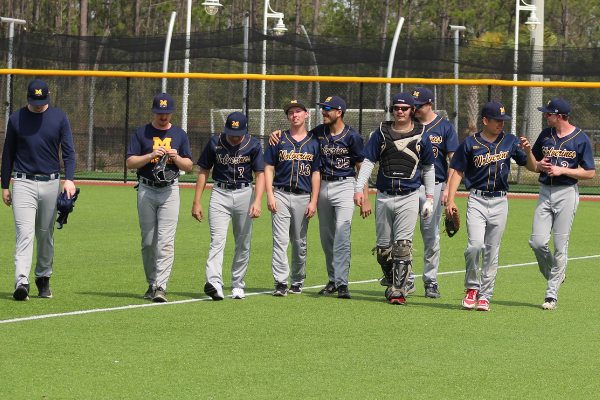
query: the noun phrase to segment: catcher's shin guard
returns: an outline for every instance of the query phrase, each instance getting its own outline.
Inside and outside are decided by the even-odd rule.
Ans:
[[[393,281],[393,261],[392,254],[393,246],[386,248],[382,248],[378,246],[372,249],[373,253],[377,250],[377,261],[381,266],[385,281],[388,283],[383,286],[390,286]]]
[[[398,296],[405,297],[405,286],[412,268],[412,243],[408,240],[400,240],[395,243],[392,250],[393,268],[393,294],[392,299]]]

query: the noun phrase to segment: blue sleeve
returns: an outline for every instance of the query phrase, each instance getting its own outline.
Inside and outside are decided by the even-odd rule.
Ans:
[[[362,154],[364,147],[364,142],[362,137],[359,133],[355,131],[351,138],[349,150],[351,160],[356,163],[362,163],[365,157]]]
[[[420,155],[421,163],[425,165],[431,165],[435,164],[435,157],[432,146],[431,142],[428,138],[424,140],[423,139],[420,141],[421,147]]]
[[[450,168],[454,169],[461,172],[466,172],[468,164],[467,153],[467,139],[465,139],[457,148],[453,157],[450,164]]]
[[[255,141],[255,145],[253,149],[252,160],[252,170],[256,172],[259,171],[264,171],[264,159],[262,149],[258,141],[256,139]]]
[[[61,131],[60,136],[63,162],[65,170],[65,179],[73,181],[74,177],[74,173],[76,164],[76,156],[70,124],[68,117],[65,114],[61,124]]]
[[[586,140],[581,144],[580,150],[582,155],[581,160],[579,164],[583,169],[588,170],[595,170],[595,165],[592,145],[590,141],[586,134]]]
[[[138,138],[139,132],[140,129],[138,129],[132,134],[126,156],[126,158],[128,158],[132,156],[138,156],[142,155],[141,152],[141,142]]]
[[[213,149],[213,145],[212,142],[213,140],[212,137],[205,147],[197,163],[201,168],[209,170],[213,168],[215,160],[215,153]]]
[[[277,145],[268,145],[264,153],[264,162],[272,166],[276,166],[277,156],[276,158],[277,152]]]
[[[532,153],[537,161],[541,161],[543,159],[542,146],[542,136],[544,135],[544,131],[542,131],[542,132],[538,137],[535,142],[532,148]]]
[[[514,145],[513,144],[514,148],[512,153],[512,157],[518,165],[523,166],[527,165],[527,156],[525,152],[525,151],[518,147],[518,144],[520,144],[520,140],[519,139],[515,137],[516,141]]]
[[[371,162],[376,163],[380,158],[380,152],[383,138],[379,128],[374,131],[363,150],[362,153],[363,156],[371,161]]]
[[[446,154],[451,152],[455,152],[459,145],[458,137],[457,133],[453,124],[449,123],[449,128],[446,132],[446,137],[444,141],[446,146]]]
[[[3,152],[2,156],[1,179],[1,189],[7,189],[9,188],[12,172],[16,150],[16,144],[14,128],[12,122],[12,118],[9,118],[4,144]]]
[[[189,138],[187,134],[182,129],[183,136],[182,143],[179,150],[178,149],[178,154],[182,157],[192,159],[191,148],[189,142]]]

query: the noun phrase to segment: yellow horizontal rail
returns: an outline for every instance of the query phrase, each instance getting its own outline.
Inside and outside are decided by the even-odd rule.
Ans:
[[[409,84],[433,85],[437,84],[450,85],[508,86],[531,87],[561,87],[584,88],[600,88],[600,82],[526,81],[520,81],[489,79],[438,79],[416,78],[392,78],[366,77],[320,76],[292,75],[231,74],[199,73],[170,73],[148,72],[118,71],[59,70],[0,69],[0,74],[51,76],[85,76],[108,77],[155,78],[179,78],[202,79],[231,80],[240,80],[244,79],[253,80],[284,81],[341,82]]]

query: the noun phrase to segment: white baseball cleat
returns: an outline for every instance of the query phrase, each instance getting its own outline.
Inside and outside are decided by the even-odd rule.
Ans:
[[[542,308],[545,310],[555,310],[557,307],[557,300],[552,298],[546,298],[544,304],[543,302]]]
[[[214,281],[212,282],[207,282],[204,287],[204,292],[214,300],[216,301],[219,300],[224,300],[224,296],[222,286],[218,283]]]
[[[245,297],[244,289],[240,288],[233,288],[232,291],[232,298],[235,299],[244,299]]]

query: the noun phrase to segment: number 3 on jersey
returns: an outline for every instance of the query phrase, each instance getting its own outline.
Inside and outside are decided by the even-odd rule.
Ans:
[[[350,164],[350,160],[349,157],[341,157],[335,159],[335,168],[341,169],[342,168],[348,168]]]
[[[310,164],[299,163],[299,174],[307,176],[310,176],[311,166]]]

